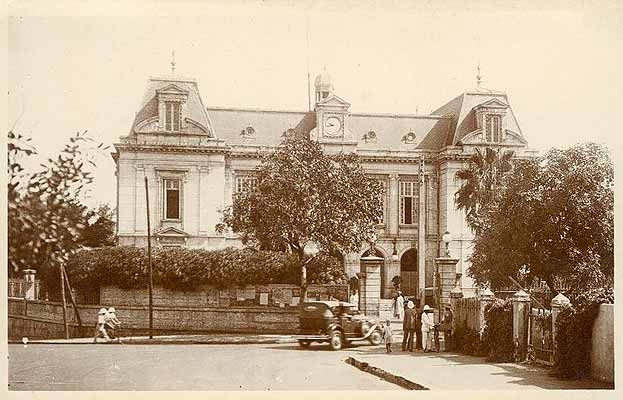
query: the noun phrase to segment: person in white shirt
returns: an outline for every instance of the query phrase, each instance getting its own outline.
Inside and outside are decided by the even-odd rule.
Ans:
[[[421,320],[422,324],[421,328],[422,336],[422,346],[425,353],[431,351],[432,346],[429,342],[431,338],[430,332],[433,330],[433,325],[434,325],[433,321],[432,310],[428,305],[425,305],[423,309]]]
[[[101,337],[102,337],[107,340],[106,341],[110,340],[105,328],[107,311],[105,308],[101,308],[98,313],[98,315],[95,336],[93,342],[93,343],[97,343],[97,339]]]
[[[112,339],[116,339],[120,342],[121,341],[119,337],[117,329],[122,323],[117,319],[116,315],[116,311],[114,307],[110,307],[107,312],[105,317],[106,329],[111,332]]]

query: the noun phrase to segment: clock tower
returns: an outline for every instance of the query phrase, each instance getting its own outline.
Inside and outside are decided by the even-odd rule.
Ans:
[[[333,87],[330,76],[325,70],[315,78],[315,99],[316,101],[314,109],[316,113],[316,128],[310,134],[311,138],[322,143],[331,144],[338,144],[342,146],[346,144],[352,145],[356,145],[348,128],[348,111],[350,104],[333,93]]]

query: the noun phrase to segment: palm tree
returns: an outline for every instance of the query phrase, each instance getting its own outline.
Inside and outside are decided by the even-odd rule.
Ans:
[[[515,153],[511,150],[504,151],[486,148],[483,153],[480,149],[476,148],[476,152],[472,155],[469,167],[456,172],[455,179],[463,181],[462,185],[455,194],[455,202],[457,209],[466,211],[466,221],[472,230],[477,234],[482,228],[482,220],[483,214],[487,207],[492,205],[497,195],[503,176],[512,169],[512,158]]]

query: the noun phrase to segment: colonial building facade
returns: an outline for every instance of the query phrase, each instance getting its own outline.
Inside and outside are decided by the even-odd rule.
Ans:
[[[428,115],[375,114],[351,112],[349,103],[336,94],[329,75],[325,71],[315,78],[315,104],[312,111],[289,111],[214,107],[203,103],[196,81],[173,76],[149,79],[144,97],[128,135],[121,137],[113,157],[116,163],[118,236],[120,245],[147,246],[145,179],[148,183],[150,198],[149,208],[154,246],[182,246],[214,249],[242,245],[234,233],[216,233],[216,226],[221,220],[220,210],[231,204],[233,195],[237,192],[253,189],[256,182],[253,173],[262,153],[274,150],[286,134],[303,135],[321,143],[327,152],[357,152],[366,171],[382,183],[384,190],[383,218],[378,226],[376,248],[384,260],[381,272],[381,298],[391,297],[393,276],[401,276],[403,292],[420,297],[433,295],[435,259],[443,254],[442,236],[447,230],[451,234],[450,254],[458,260],[456,268],[465,295],[474,294],[473,282],[466,275],[473,236],[462,213],[455,210],[454,195],[461,183],[455,179],[455,172],[466,166],[476,147],[512,149],[520,156],[530,156],[534,152],[528,148],[506,93],[477,87],[462,93]],[[366,244],[359,253],[344,255],[345,270],[350,276],[360,272],[360,259],[369,248]]]

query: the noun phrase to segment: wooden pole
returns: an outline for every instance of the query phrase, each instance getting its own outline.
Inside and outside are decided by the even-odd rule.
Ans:
[[[79,327],[82,327],[82,323],[78,308],[74,296],[73,292],[67,272],[63,265],[61,265],[61,269],[62,269],[69,292],[72,305],[74,309],[74,313],[76,317]]]
[[[152,269],[151,246],[151,239],[150,216],[149,201],[148,182],[147,175],[144,179],[145,181],[146,204],[147,220],[147,228],[148,250],[148,257],[149,279],[149,338],[153,340],[153,274]]]
[[[62,298],[63,314],[63,321],[64,325],[65,339],[69,339],[69,331],[67,319],[66,299],[65,296],[65,282],[62,265],[59,269],[61,281],[61,294]]]

